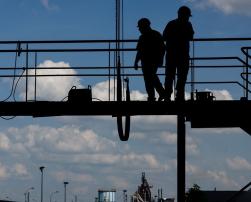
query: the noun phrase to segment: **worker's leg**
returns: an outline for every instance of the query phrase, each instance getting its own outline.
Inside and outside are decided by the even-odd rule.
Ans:
[[[175,78],[176,70],[175,58],[171,55],[167,55],[166,58],[166,62],[165,79],[165,90],[167,99],[170,99],[171,97],[171,95],[173,91],[173,83]]]
[[[177,92],[176,97],[177,100],[184,100],[185,98],[185,86],[189,69],[189,58],[188,56],[180,59],[179,62],[177,69],[177,83],[176,88]]]

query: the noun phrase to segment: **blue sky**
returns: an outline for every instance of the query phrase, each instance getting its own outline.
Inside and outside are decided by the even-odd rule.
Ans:
[[[40,201],[40,175],[39,166],[45,166],[44,175],[44,201],[48,201],[51,193],[58,189],[59,193],[53,196],[55,201],[63,200],[63,181],[69,181],[68,190],[68,201],[72,201],[77,194],[79,202],[95,200],[98,189],[105,189],[116,188],[118,201],[122,200],[122,190],[127,189],[129,195],[133,194],[140,182],[142,172],[146,172],[147,179],[153,186],[153,192],[157,195],[157,189],[162,187],[166,197],[176,197],[176,142],[177,138],[176,129],[176,116],[153,116],[141,117],[132,117],[131,139],[127,142],[120,142],[116,129],[116,120],[111,117],[63,117],[43,118],[17,117],[9,121],[0,120],[0,199],[8,198],[19,201],[24,201],[24,192],[31,186],[36,188],[31,193],[31,201]],[[0,21],[1,27],[0,40],[62,40],[115,39],[115,0],[0,0]],[[237,190],[250,181],[251,159],[249,154],[251,142],[250,136],[238,128],[224,129],[191,129],[187,122],[187,189],[196,183],[206,190],[213,190],[215,187],[220,190]],[[139,18],[147,17],[151,20],[153,28],[161,32],[168,21],[176,18],[177,9],[182,5],[188,5],[192,10],[193,17],[191,19],[195,32],[195,38],[212,37],[250,37],[251,2],[242,0],[124,0],[124,39],[137,39],[139,35],[136,25]],[[83,87],[92,84],[93,96],[103,100],[107,99],[107,78],[80,78],[76,76],[71,78],[40,79],[38,83],[38,100],[62,100],[73,85]],[[108,62],[106,54],[38,54],[38,65],[42,67],[56,66],[69,68],[61,71],[45,70],[50,73],[78,73],[70,67],[77,66],[99,65],[106,66]],[[250,42],[237,43],[195,43],[195,49],[196,56],[202,56],[209,55],[214,56],[237,55],[243,59],[239,46],[250,45]],[[239,99],[243,92],[239,86],[215,85],[213,86],[195,86],[200,90],[208,89],[213,91],[217,99]],[[228,70],[227,74],[221,70],[210,72],[201,70],[196,73],[196,80],[236,80],[241,82],[240,76],[241,70]],[[131,92],[132,99],[145,99],[146,97],[142,78],[130,78]],[[9,95],[11,87],[11,79],[1,79],[0,92],[1,101]],[[0,55],[0,67],[14,65],[15,55],[11,54]],[[21,78],[16,93],[17,100],[24,100],[24,82]],[[124,62],[128,66],[133,64],[134,54],[128,54]],[[17,59],[17,67],[25,66],[25,54]],[[29,99],[33,99],[33,80],[29,84]],[[34,65],[34,55],[30,55],[30,65]],[[135,43],[130,45],[135,48]]]

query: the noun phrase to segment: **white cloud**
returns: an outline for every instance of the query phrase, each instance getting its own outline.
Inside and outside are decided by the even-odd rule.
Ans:
[[[116,176],[108,176],[107,179],[111,184],[110,187],[116,187],[117,190],[121,189],[125,189],[124,188],[129,186],[129,185],[128,181],[123,178]]]
[[[130,94],[131,98],[131,100],[144,100],[142,101],[147,100],[147,94],[144,94],[137,90],[132,90]]]
[[[0,149],[3,150],[9,150],[10,148],[10,140],[9,139],[5,134],[1,133],[0,134]]]
[[[199,153],[197,140],[189,136],[187,136],[186,141],[186,146],[187,154],[190,155],[198,155]]]
[[[12,171],[16,176],[24,177],[29,176],[28,170],[27,170],[26,166],[20,163],[18,163],[13,166]]]
[[[164,132],[160,135],[160,139],[162,143],[163,142],[167,144],[173,145],[174,143],[176,146],[177,142],[177,134],[175,133]]]
[[[57,180],[57,181],[61,182],[67,180],[71,180],[71,181],[87,183],[87,182],[91,182],[93,181],[93,177],[91,175],[87,174],[82,174],[84,173],[78,174],[80,173],[74,173],[70,171],[55,171],[55,173],[53,173],[53,178],[54,176]]]
[[[38,100],[60,101],[67,96],[70,89],[74,86],[81,88],[82,86],[80,83],[80,78],[76,76],[69,76],[63,77],[65,76],[59,76],[53,77],[49,76],[51,77],[37,77],[37,89],[36,87],[37,92],[36,95]],[[39,76],[40,75],[48,74],[49,75],[58,75],[67,74],[76,75],[77,73],[73,68],[72,70],[69,64],[70,63],[60,62],[54,62],[50,60],[47,60],[42,63],[38,65],[38,67],[42,67],[46,69],[38,69],[36,74]],[[29,78],[28,93],[28,99],[34,100],[35,84],[35,79],[34,78],[30,79]],[[20,97],[25,100],[25,90],[24,83],[22,83],[22,91]],[[66,69],[50,69],[50,67],[61,67]],[[31,70],[30,69],[29,74],[35,75],[35,70]]]
[[[46,6],[44,7],[49,8],[49,0],[40,0],[43,6]]]
[[[42,5],[48,10],[54,10],[58,9],[58,6],[54,5],[51,5],[51,3],[49,3],[49,0],[40,0]]]
[[[93,97],[96,98],[101,99],[99,100],[105,101],[109,100],[109,92],[110,94],[110,99],[113,100],[114,100],[114,91],[116,92],[116,84],[115,87],[114,85],[114,81],[112,78],[109,83],[109,81],[106,81],[100,82],[93,86],[92,91]],[[147,95],[137,90],[132,90],[130,93],[130,99],[133,100],[145,100],[147,99]],[[108,90],[109,88],[110,85],[110,90]],[[116,79],[115,82],[116,83]],[[116,94],[115,92],[115,96]],[[115,99],[116,101],[116,98]]]
[[[242,157],[237,156],[231,159],[229,157],[226,161],[229,167],[234,170],[247,171],[251,171],[251,163],[244,158]]]
[[[197,129],[193,129],[196,134],[206,135],[211,134],[227,135],[232,134],[239,134],[240,132],[243,133],[243,131],[239,128],[202,128],[204,129],[198,128],[199,129],[195,128]]]
[[[0,180],[3,180],[9,177],[8,168],[1,163],[0,164]]]
[[[109,100],[109,84],[110,86],[110,99],[113,100],[114,96],[114,89],[115,91],[114,84],[114,80],[110,80],[110,83],[109,81],[105,81],[97,83],[96,85],[92,87],[92,92],[93,98],[97,98],[103,101],[105,101]]]
[[[84,162],[88,164],[103,165],[110,165],[128,168],[128,167],[137,169],[138,168],[162,169],[162,166],[153,154],[149,153],[143,154],[139,154],[131,152],[132,153],[126,154],[101,153],[91,154],[81,154],[73,156],[71,160],[73,162]]]
[[[187,162],[186,163],[186,171],[187,173],[192,175],[196,175],[200,172],[201,172],[199,168],[198,167]]]
[[[156,123],[163,124],[176,124],[177,122],[177,117],[172,115],[158,116],[160,115],[150,115],[152,116],[148,115],[150,116],[133,116],[132,119],[133,121],[141,123],[141,122],[145,124],[147,123],[148,124],[152,123],[153,124],[158,124]]]
[[[212,92],[216,99],[217,100],[233,100],[232,96],[231,95],[229,92],[229,91],[222,89],[224,90],[215,90],[205,89],[205,91],[209,91]]]
[[[218,9],[226,14],[231,14],[238,13],[236,14],[246,15],[250,16],[251,15],[250,11],[251,9],[251,1],[249,0],[191,0],[189,1],[195,4],[195,6],[203,8],[212,7]]]
[[[109,150],[116,147],[116,144],[114,142],[103,137],[100,137],[95,133],[91,130],[86,130],[82,131],[79,127],[75,126],[65,126],[57,128],[49,127],[44,127],[37,125],[30,125],[26,127],[16,130],[11,130],[13,135],[24,137],[21,141],[25,148],[34,151],[42,150],[46,151],[49,150],[57,152],[70,152],[77,153],[85,151],[92,152],[100,152],[104,151]],[[13,146],[18,142],[13,141]]]
[[[206,174],[208,175],[206,176],[216,182],[221,184],[225,186],[223,187],[230,188],[239,188],[239,186],[237,182],[232,179],[227,175],[225,171],[214,171],[208,170]]]
[[[142,140],[146,138],[148,136],[144,133],[140,132],[134,132],[136,133],[132,133],[130,134],[130,138],[132,138],[138,140]]]
[[[127,168],[129,166],[135,168],[142,167],[154,169],[162,169],[163,166],[154,155],[150,153],[138,154],[133,152],[129,153],[127,147],[117,147],[117,143],[99,135],[90,129],[82,130],[78,127],[74,126],[65,126],[57,128],[38,126],[40,125],[30,125],[23,128],[10,128],[2,137],[9,136],[9,153],[12,155],[13,151],[16,156],[23,156],[35,158],[41,160],[57,162],[62,162],[75,163],[84,162],[87,164],[94,164],[98,165],[102,164],[122,166]],[[27,171],[22,165],[17,165],[15,171],[17,173],[25,175]],[[10,149],[16,147],[16,145],[22,145],[23,153],[17,153],[17,151]],[[64,155],[71,156],[71,158],[68,158]]]
[[[215,186],[219,187],[217,188],[230,189],[237,189],[239,188],[239,184],[224,171],[219,170],[208,170],[204,168],[202,168],[196,165],[191,164],[188,162],[186,162],[186,171],[189,176],[190,179],[193,179],[193,181],[201,181],[201,180],[209,182]]]
[[[131,162],[131,166],[132,165],[136,167],[141,167],[148,166],[152,169],[155,169],[160,168],[160,165],[158,161],[155,157],[154,155],[150,154],[144,154],[140,155],[132,153],[131,153],[127,155],[123,155],[121,159],[122,159],[121,161],[127,164],[129,162]]]

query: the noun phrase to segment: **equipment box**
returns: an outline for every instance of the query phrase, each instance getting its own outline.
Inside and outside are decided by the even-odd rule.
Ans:
[[[85,89],[77,89],[75,86],[69,91],[68,96],[68,102],[75,102],[73,103],[79,102],[77,103],[82,102],[91,102],[92,100],[92,95],[91,86],[87,86],[89,87]]]

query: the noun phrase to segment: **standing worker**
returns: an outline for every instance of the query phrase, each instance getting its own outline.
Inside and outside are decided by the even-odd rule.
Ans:
[[[191,10],[187,6],[183,6],[178,9],[178,18],[169,22],[166,26],[163,33],[163,37],[166,44],[166,70],[165,87],[166,95],[165,100],[170,101],[173,90],[173,83],[175,78],[176,70],[177,68],[177,74],[176,95],[175,100],[180,101],[185,101],[185,85],[189,69],[189,41],[193,40],[194,31],[192,25],[189,21],[189,17],[191,17]]]
[[[155,30],[150,27],[150,22],[148,18],[143,18],[138,21],[138,28],[141,34],[138,41],[137,48],[137,53],[135,58],[134,67],[137,71],[138,67],[138,62],[141,61],[142,69],[145,85],[146,91],[148,95],[148,101],[155,101],[155,88],[159,95],[159,100],[164,99],[165,91],[158,77],[157,72],[159,66],[162,66],[163,62],[163,59],[165,51],[165,46],[163,38],[161,34]]]

